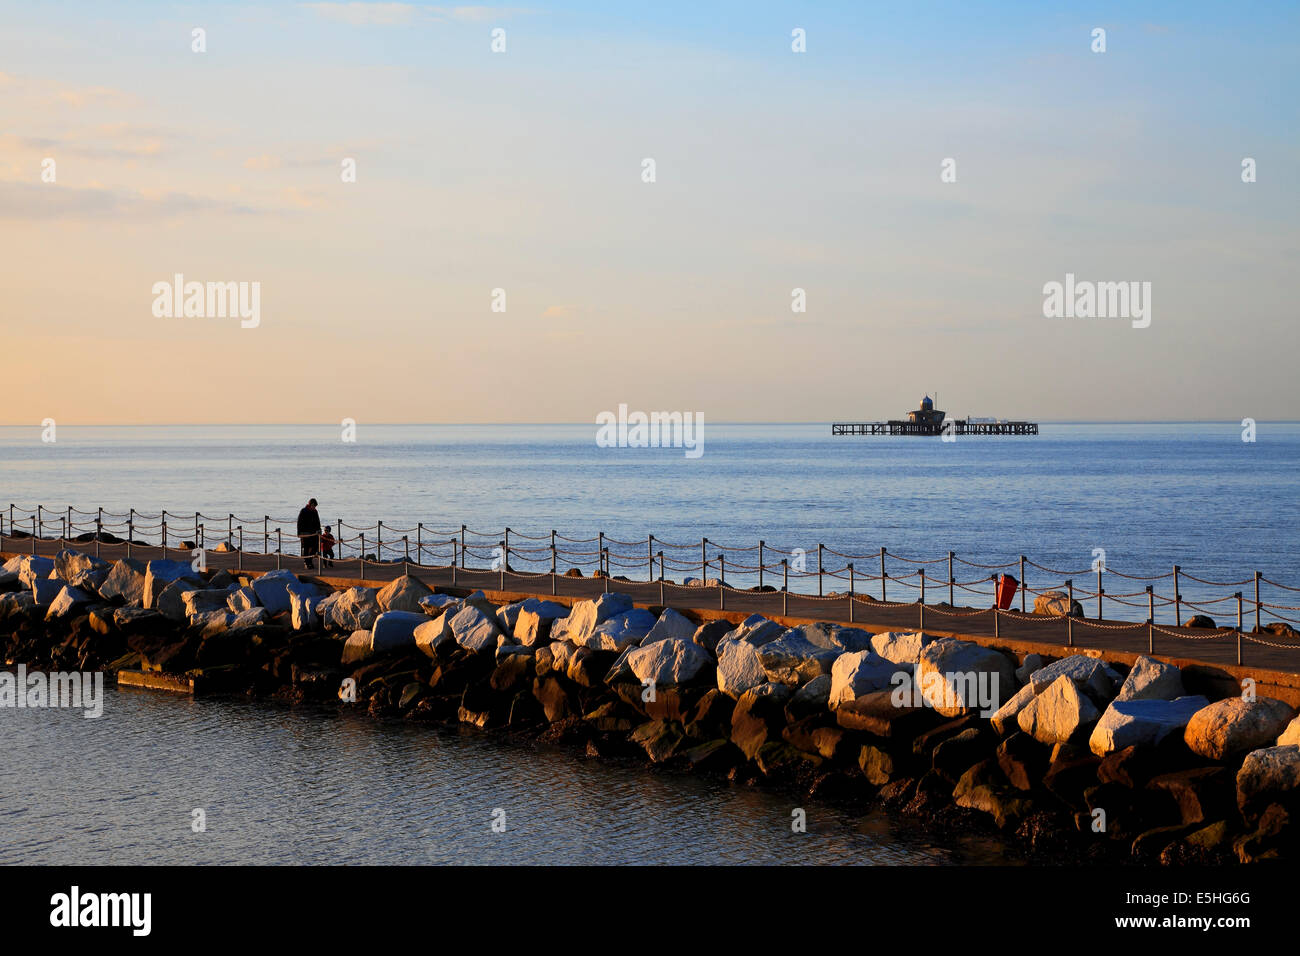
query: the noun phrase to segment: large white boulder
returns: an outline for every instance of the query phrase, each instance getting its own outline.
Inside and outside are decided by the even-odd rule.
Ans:
[[[570,612],[569,607],[552,601],[529,598],[524,601],[517,616],[513,633],[513,637],[523,646],[537,646],[550,641],[553,622],[566,617]]]
[[[934,636],[919,631],[915,632],[884,632],[871,637],[871,646],[877,655],[896,664],[909,665],[912,670],[918,662],[923,648],[937,640]]]
[[[1238,802],[1241,807],[1246,807],[1263,794],[1294,794],[1300,787],[1300,745],[1282,745],[1258,749],[1247,753],[1236,778]]]
[[[821,646],[810,641],[803,630],[791,629],[777,639],[766,643],[758,648],[758,654],[768,680],[794,687],[801,686],[816,677],[830,672],[834,661],[841,655],[842,651]]]
[[[1237,696],[1213,703],[1198,711],[1190,718],[1184,733],[1184,741],[1193,752],[1213,760],[1226,760],[1233,756],[1272,745],[1295,715],[1294,710],[1282,701],[1270,698],[1259,698],[1248,701]]]
[[[20,583],[24,589],[32,589],[35,581],[49,578],[55,569],[54,561],[48,557],[37,555],[24,555],[16,558],[16,567],[7,569],[18,571]]]
[[[1120,682],[1119,674],[1098,658],[1080,654],[1061,658],[1033,672],[1029,678],[1039,695],[1061,676],[1067,676],[1082,689],[1086,690],[1095,701],[1104,702],[1113,698]]]
[[[51,603],[46,614],[46,620],[50,621],[71,616],[79,612],[85,608],[94,600],[93,596],[78,588],[69,585],[61,587],[58,594]],[[56,580],[54,583],[61,583]]]
[[[755,614],[747,618],[736,628],[726,634],[719,642],[719,647],[723,641],[739,641],[749,644],[754,647],[759,647],[783,636],[787,630],[785,626],[765,618],[761,615]]]
[[[1300,745],[1300,716],[1290,722],[1277,740],[1277,746]]]
[[[496,648],[501,632],[494,615],[486,613],[475,605],[465,605],[447,623],[457,644],[471,651],[482,651]]]
[[[945,716],[956,717],[972,711],[986,712],[990,717],[1015,691],[1014,663],[1003,653],[971,642],[942,638],[929,643],[922,648],[915,672],[922,696],[926,703]]]
[[[1209,703],[1204,696],[1183,696],[1171,701],[1156,698],[1116,699],[1106,709],[1089,737],[1089,746],[1092,752],[1100,756],[1136,745],[1155,745],[1172,733],[1181,734],[1193,715]]]
[[[869,649],[841,654],[834,660],[830,674],[829,709],[835,710],[843,703],[850,702],[861,696],[890,687],[895,673],[900,669],[900,665],[884,658]]]
[[[282,569],[268,572],[253,579],[251,583],[260,604],[267,609],[268,614],[273,617],[291,610],[289,591],[291,587],[296,589],[303,584],[292,571]]]
[[[585,638],[576,639],[570,638],[570,642],[595,650],[608,650],[621,651],[628,646],[645,644],[647,637],[656,624],[656,619],[647,609],[633,608],[626,612],[617,614],[598,625],[593,633]]]
[[[1077,742],[1087,728],[1098,720],[1099,714],[1096,706],[1069,675],[1063,674],[1032,699],[1019,713],[1017,718],[1020,729],[1042,743],[1050,746],[1060,743]]]
[[[1142,654],[1137,659],[1123,682],[1115,699],[1119,701],[1150,699],[1172,700],[1184,696],[1185,692],[1180,670],[1177,666],[1160,661]]]
[[[759,658],[758,649],[748,642],[723,639],[717,646],[718,663],[717,672],[717,683],[719,690],[733,698],[738,698],[746,691],[766,683],[767,677]]]
[[[232,591],[225,589],[200,588],[182,592],[182,605],[187,617],[206,612],[229,610],[228,601]]]
[[[423,653],[430,657],[435,657],[437,648],[445,642],[453,639],[453,634],[449,624],[449,614],[444,614],[436,618],[427,620],[415,629],[414,636],[416,647]]]
[[[320,629],[322,623],[318,608],[323,599],[318,594],[314,588],[291,587],[287,591],[290,602],[290,610],[292,627],[297,631],[312,631]]]
[[[329,609],[329,622],[338,629],[349,631],[366,630],[372,628],[381,611],[377,596],[379,592],[373,588],[357,586],[339,592]]]
[[[434,591],[418,579],[407,574],[396,579],[377,592],[376,598],[382,611],[397,610],[411,612],[422,612],[421,599],[431,596]]]
[[[173,583],[180,581],[188,582],[185,590],[204,588],[207,584],[193,569],[188,562],[168,560],[152,560],[146,564],[144,590],[142,597],[142,606],[151,609],[157,609],[159,600],[164,590]]]
[[[66,585],[58,578],[47,577],[34,579],[29,587],[36,606],[49,607],[61,593]]]
[[[651,618],[653,624],[649,631],[639,643],[644,646],[664,639],[691,640],[698,626],[684,615],[671,608],[665,608],[657,620]]]
[[[399,611],[388,611],[379,615],[375,622],[371,635],[371,653],[378,654],[416,648],[414,635],[415,629],[428,621],[428,617],[422,613]]]
[[[262,607],[252,586],[238,587],[227,594],[227,609],[233,613],[240,613],[249,609]]]
[[[643,681],[650,681],[657,687],[671,686],[685,683],[695,678],[711,661],[709,654],[692,641],[673,638],[668,638],[630,652],[626,662],[637,678]]]
[[[617,614],[629,612],[633,606],[633,600],[627,595],[615,592],[601,594],[597,599],[577,602],[566,617],[561,618],[552,625],[552,638],[566,640],[575,643],[593,634],[597,626]]]

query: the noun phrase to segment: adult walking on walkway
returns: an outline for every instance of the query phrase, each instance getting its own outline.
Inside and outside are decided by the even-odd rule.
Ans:
[[[321,528],[316,499],[312,498],[299,513],[297,519],[297,534],[301,543],[301,553],[304,558],[305,566],[309,571],[314,569],[313,557],[317,553]]]

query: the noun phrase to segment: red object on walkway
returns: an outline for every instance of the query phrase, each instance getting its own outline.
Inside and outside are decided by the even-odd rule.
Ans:
[[[1001,574],[999,578],[996,591],[997,607],[1002,610],[1010,609],[1011,604],[1019,583],[1016,578],[1008,574]]]

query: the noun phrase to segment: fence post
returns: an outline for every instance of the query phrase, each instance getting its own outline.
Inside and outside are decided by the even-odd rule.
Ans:
[[[36,542],[38,535],[38,520],[36,516],[33,516],[32,521],[32,536],[30,540],[31,545],[30,550],[32,555],[36,555]]]
[[[854,563],[848,562],[849,580],[849,622],[854,623],[854,604],[855,580]]]
[[[237,570],[242,572],[243,568],[243,556],[244,552],[243,533],[242,523],[239,530],[239,545],[237,553]]]
[[[228,513],[228,529],[227,542],[232,548],[234,545],[233,520],[233,513]],[[340,537],[342,533],[340,532]]]
[[[498,542],[502,550],[502,563],[500,569],[499,587],[501,591],[505,591],[505,570],[508,564],[508,553],[506,549],[506,540],[504,539]]]
[[[758,587],[761,592],[763,586],[764,576],[764,556],[765,542],[760,539],[759,546],[758,577]]]
[[[1242,592],[1239,591],[1234,594],[1237,602],[1237,623],[1236,632],[1237,658],[1236,662],[1239,667],[1243,664],[1242,654],[1243,646],[1243,601]]]
[[[405,575],[409,576],[410,572],[409,543],[408,535],[403,535],[404,553],[404,566],[403,570]]]
[[[69,526],[66,518],[61,518],[61,545],[66,544],[68,537]]]
[[[1097,579],[1097,617],[1099,621],[1103,619],[1103,601],[1104,589],[1102,581],[1103,565],[1098,560],[1096,573]]]
[[[1001,609],[999,608],[996,596],[992,610],[994,621],[994,634],[995,640],[1000,639],[1000,619]]]
[[[510,529],[507,525],[504,532],[503,551],[504,569],[510,570],[509,559],[510,550],[509,545],[509,539]]]
[[[949,605],[955,608],[955,589],[954,566],[954,552],[949,550],[948,557],[949,585]]]
[[[1067,646],[1073,647],[1073,615],[1072,613],[1074,600],[1073,595],[1073,584],[1072,580],[1066,580],[1068,598],[1067,609]]]
[[[1256,632],[1260,631],[1260,572],[1256,571],[1255,574],[1255,628]],[[13,525],[13,522],[8,523]]]
[[[926,592],[926,579],[924,567],[917,570],[920,577],[920,596],[918,614],[918,630],[924,630],[924,612]]]
[[[1021,607],[1022,613],[1026,613],[1026,567],[1025,569],[1026,560],[1025,556],[1021,554],[1019,563],[1020,577]]]
[[[663,605],[665,600],[664,569],[664,557],[662,549],[658,554],[660,563],[659,586],[660,604]]]
[[[719,610],[725,610],[725,592],[726,588],[725,579],[725,554],[720,553],[719,557],[720,567],[719,600]]]
[[[705,585],[707,581],[707,561],[706,552],[707,538],[701,538],[701,586]]]
[[[654,579],[654,552],[653,547],[654,541],[654,537],[651,533],[647,539],[648,576],[648,581],[653,583]]]
[[[128,528],[127,541],[126,556],[129,560],[131,556],[131,548],[133,536],[133,513],[134,509],[132,507],[128,521]]]
[[[782,558],[783,580],[782,592],[783,600],[783,608],[782,612],[783,616],[788,616],[788,596],[789,592],[788,583],[788,559]]]
[[[450,541],[453,552],[451,558],[452,586],[455,586],[457,582],[457,539],[453,537]]]
[[[167,541],[167,522],[164,516],[161,522],[162,559],[166,561]],[[165,516],[165,511],[163,513]]]
[[[886,549],[882,547],[880,553],[881,587],[881,597],[882,603],[887,601],[886,582],[888,576],[885,565]]]
[[[64,539],[68,539],[68,533],[73,529],[72,506],[68,505],[67,508]]]
[[[422,554],[422,522],[417,522],[417,564],[422,564],[423,559]]]
[[[359,550],[360,566],[359,575],[360,579],[364,580],[364,565],[365,557],[364,553],[365,547],[365,540],[364,531],[359,531]]]
[[[198,532],[196,544],[197,547],[202,550],[206,550],[205,533],[204,525],[200,524],[198,527]]]
[[[1154,654],[1154,633],[1153,629],[1154,613],[1154,597],[1152,584],[1145,587],[1148,599],[1148,654]]]
[[[466,525],[462,524],[460,532],[460,566],[463,570],[465,566],[465,547]]]
[[[264,515],[264,543],[263,554],[269,553],[269,516]]]
[[[819,597],[823,596],[823,558],[824,544],[818,543],[818,593]]]
[[[283,555],[282,550],[282,529],[277,527],[277,547],[276,556],[277,560],[276,564],[277,570],[282,569],[282,559]]]
[[[381,563],[384,561],[382,535],[382,521],[377,521],[377,563]]]
[[[1173,578],[1174,594],[1176,613],[1176,626],[1181,627],[1181,596],[1179,588],[1179,577],[1180,567],[1177,565],[1173,565]]]
[[[195,511],[195,533],[196,537],[195,542],[196,546],[201,546],[201,543],[198,539],[201,515],[200,512]]]
[[[609,576],[607,570],[602,579],[604,583],[604,593],[609,593]],[[604,550],[602,550],[601,559],[602,563],[607,564],[607,555]]]
[[[38,537],[42,535],[44,529],[43,506],[38,504],[37,513],[33,519],[34,537]],[[39,533],[35,532],[39,527]],[[33,554],[35,552],[33,543]]]
[[[605,566],[605,556],[604,531],[598,532],[598,568],[607,574],[607,570]]]

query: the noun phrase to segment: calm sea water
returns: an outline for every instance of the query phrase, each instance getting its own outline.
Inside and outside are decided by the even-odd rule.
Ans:
[[[1010,862],[990,840],[968,837],[941,847],[920,836],[911,823],[896,824],[880,812],[856,818],[828,806],[690,777],[649,773],[641,767],[592,761],[565,751],[523,746],[484,736],[338,714],[327,709],[109,690],[102,718],[91,720],[71,711],[0,710],[0,829],[0,864],[537,864],[656,863],[933,864]],[[807,832],[792,833],[792,812],[797,806],[807,813]],[[207,832],[193,832],[194,809],[204,810]],[[493,832],[494,812],[504,811],[505,832]]]
[[[933,439],[831,437],[828,425],[706,425],[703,457],[690,461],[677,449],[599,449],[593,425],[505,426],[358,426],[355,444],[340,441],[341,429],[327,426],[61,427],[55,444],[42,443],[39,428],[0,428],[0,506],[94,509],[218,516],[207,525],[219,533],[229,513],[256,519],[248,528],[259,537],[264,514],[289,531],[299,506],[316,496],[326,522],[413,529],[419,520],[434,534],[469,525],[487,548],[508,524],[522,546],[521,535],[611,536],[630,562],[614,571],[643,576],[646,535],[692,548],[666,551],[668,557],[697,562],[701,536],[728,546],[806,549],[814,569],[817,544],[854,556],[859,573],[876,574],[881,546],[900,558],[887,564],[891,575],[911,574],[924,559],[931,579],[947,579],[946,553],[980,565],[1015,561],[1021,553],[1045,567],[1073,572],[1080,588],[1092,589],[1094,549],[1104,549],[1107,567],[1132,574],[1159,574],[1178,564],[1195,577],[1239,582],[1259,569],[1272,579],[1300,587],[1300,552],[1293,545],[1300,519],[1300,424],[1260,422],[1255,443],[1243,442],[1239,423],[1187,424],[1047,424],[1039,437]],[[1222,597],[1236,588],[1207,588],[1184,579],[1182,592],[1192,600]],[[1027,583],[1042,589],[1063,579],[1030,568]],[[1140,592],[1144,582],[1106,581],[1109,594]],[[955,577],[970,582],[991,572],[957,563]],[[1264,599],[1295,606],[1295,594],[1273,590]],[[731,571],[728,582],[748,586],[753,577]],[[826,567],[842,568],[847,559],[827,556]],[[1146,610],[1134,609],[1125,616],[1144,620]],[[734,557],[753,566],[753,552]],[[550,567],[541,553],[534,571]]]

